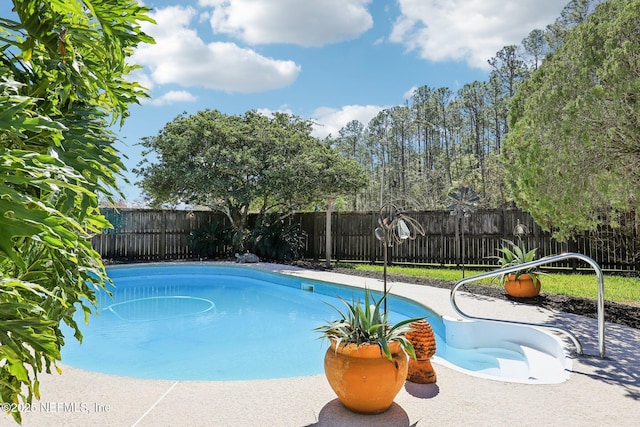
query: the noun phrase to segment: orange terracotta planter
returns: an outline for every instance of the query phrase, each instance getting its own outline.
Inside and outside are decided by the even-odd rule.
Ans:
[[[402,387],[407,377],[408,367],[408,357],[397,340],[388,344],[393,356],[391,360],[387,359],[378,344],[368,344],[360,345],[352,344],[340,345],[336,352],[335,341],[331,340],[331,346],[326,352],[324,361],[325,373],[329,383],[341,402],[351,411],[363,414],[377,414],[386,411],[391,405],[395,397]]]
[[[538,296],[541,288],[540,280],[527,274],[520,275],[516,281],[514,274],[510,274],[505,279],[504,286],[507,293],[511,296],[519,298],[528,298]]]

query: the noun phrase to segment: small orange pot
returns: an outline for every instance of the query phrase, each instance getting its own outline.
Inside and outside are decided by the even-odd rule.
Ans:
[[[507,293],[511,296],[519,298],[528,298],[537,296],[539,294],[541,286],[540,281],[537,277],[533,277],[528,274],[521,274],[516,281],[515,274],[510,274],[505,278],[504,286]]]
[[[395,397],[402,387],[407,377],[408,369],[408,357],[397,340],[388,344],[393,358],[388,360],[378,344],[341,344],[337,350],[335,341],[331,339],[331,346],[326,352],[324,361],[325,373],[329,383],[341,402],[351,411],[363,414],[377,414],[386,411],[391,405]]]

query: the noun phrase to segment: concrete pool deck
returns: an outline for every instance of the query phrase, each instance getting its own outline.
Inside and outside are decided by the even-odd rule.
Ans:
[[[597,356],[597,321],[593,319],[461,293],[457,300],[462,309],[473,315],[550,323],[565,327],[577,335],[583,344],[586,356],[573,356],[570,379],[562,383],[549,385],[508,383],[474,377],[435,363],[438,380],[436,384],[421,385],[407,382],[388,411],[379,415],[360,415],[349,412],[340,404],[323,375],[270,380],[214,382],[148,380],[93,373],[61,364],[63,374],[41,374],[41,400],[34,403],[32,409],[23,413],[23,426],[349,426],[534,426],[636,426],[640,417],[640,330],[607,323],[606,338],[607,357],[603,360]],[[393,293],[412,298],[430,307],[440,314],[455,316],[449,304],[449,290],[392,282],[390,286]],[[383,286],[379,280],[260,263],[259,268],[333,282],[379,289]],[[1,414],[0,426],[16,425],[9,415]]]

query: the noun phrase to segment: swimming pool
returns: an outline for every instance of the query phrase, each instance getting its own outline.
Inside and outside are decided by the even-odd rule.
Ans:
[[[323,373],[323,359],[327,344],[313,329],[336,317],[335,312],[326,302],[340,308],[342,304],[337,296],[348,300],[362,296],[362,289],[234,265],[180,264],[154,264],[110,267],[107,272],[116,285],[112,298],[105,294],[98,294],[98,316],[92,316],[89,325],[83,328],[83,343],[69,338],[62,351],[62,362],[86,370],[130,377],[181,380],[237,380],[294,377]],[[434,360],[475,375],[508,380],[528,380],[530,376],[526,351],[530,347],[522,345],[522,335],[541,333],[530,328],[526,331],[504,327],[489,332],[476,322],[461,322],[441,317],[426,307],[411,300],[391,295],[388,301],[391,322],[396,322],[404,318],[425,316],[436,334],[437,351]],[[533,335],[529,341],[540,341],[540,337]],[[487,338],[495,336],[499,345]],[[78,323],[82,321],[82,313],[78,313]],[[524,366],[528,372],[518,372]]]
[[[291,377],[323,373],[324,352],[328,345],[312,330],[335,316],[334,310],[323,302],[341,306],[338,296],[348,300],[360,294],[361,290],[240,267],[208,265],[155,265],[109,268],[108,273],[116,286],[112,298],[102,292],[99,296],[98,312],[83,329],[83,343],[68,339],[62,351],[62,361],[72,366],[98,372],[144,378],[192,380],[234,380]],[[391,321],[416,315],[437,319],[434,313],[400,298],[391,298],[389,302]]]

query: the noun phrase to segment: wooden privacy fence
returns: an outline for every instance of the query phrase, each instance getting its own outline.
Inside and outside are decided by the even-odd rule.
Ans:
[[[521,223],[527,223],[521,211],[516,215],[510,211],[485,211],[460,221],[446,211],[429,211],[425,212],[405,212],[424,227],[425,235],[392,247],[389,251],[389,257],[393,262],[445,265],[471,264],[476,265],[495,265],[496,261],[490,257],[498,254],[496,250],[502,243],[502,239],[513,238],[512,231],[515,226],[517,216]],[[377,262],[383,259],[383,245],[374,237],[374,230],[377,226],[378,212],[368,213],[337,213],[332,216],[332,253],[335,260]],[[558,253],[558,243],[544,236],[530,221],[532,233],[524,238],[525,243],[538,247],[541,255],[548,253]],[[324,214],[315,217],[314,233],[309,236],[314,245],[309,256],[315,258],[323,258],[325,254]],[[306,226],[303,218],[303,229],[310,230],[310,226]]]
[[[567,252],[578,252],[593,258],[605,270],[638,270],[636,234],[626,235],[622,238],[609,230],[602,231],[596,235],[580,236],[566,244],[558,242],[540,228],[527,213],[517,209],[476,211],[470,218],[458,219],[447,211],[405,212],[424,227],[426,234],[389,249],[390,259],[394,262],[437,265],[457,265],[494,266],[498,248],[502,245],[502,239],[516,240],[513,231],[518,222],[527,226],[530,232],[522,239],[529,248],[537,247],[539,257]],[[208,211],[195,211],[104,209],[103,212],[115,227],[92,239],[93,247],[106,259],[116,260],[143,261],[196,258],[190,244],[190,233],[213,220],[228,224],[226,216]],[[338,261],[383,262],[383,247],[374,235],[379,212],[338,212],[332,214],[332,259]],[[297,213],[290,220],[299,224],[306,235],[305,258],[318,260],[326,257],[325,212]],[[566,263],[564,267],[576,267]]]
[[[190,235],[192,231],[208,223],[214,219],[225,220],[221,215],[207,211],[161,210],[103,209],[101,211],[114,227],[103,231],[103,233],[92,238],[92,245],[101,255],[105,259],[112,260],[145,261],[183,259],[191,259],[195,257],[190,244]]]

